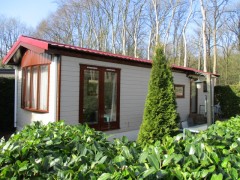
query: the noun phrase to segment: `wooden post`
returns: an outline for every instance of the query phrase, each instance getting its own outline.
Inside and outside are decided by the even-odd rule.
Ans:
[[[207,82],[206,80],[207,86],[207,126],[210,126],[212,123],[212,89],[211,78],[211,74],[206,74],[206,78]]]

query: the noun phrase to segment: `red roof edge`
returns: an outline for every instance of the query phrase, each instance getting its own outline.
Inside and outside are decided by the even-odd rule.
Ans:
[[[21,46],[31,50],[37,53],[42,53],[46,50],[48,50],[49,45],[52,46],[59,47],[67,49],[70,49],[82,52],[85,52],[98,55],[107,56],[115,58],[119,58],[125,60],[133,61],[137,62],[142,63],[152,64],[152,61],[144,59],[136,58],[128,56],[118,54],[114,54],[109,52],[104,52],[102,51],[85,48],[83,48],[76,46],[59,43],[54,42],[35,38],[21,35],[19,38],[14,44],[10,50],[4,58],[2,63],[6,65],[18,49]],[[207,74],[211,74],[217,77],[221,75],[208,72],[206,72],[192,68],[174,65],[173,66],[172,64],[171,69],[175,70],[179,70],[187,72],[191,72],[202,75]]]
[[[46,50],[48,50],[48,43],[43,41],[38,40],[24,36],[20,36],[18,40],[14,43],[12,47],[7,54],[3,59],[2,63],[5,64],[7,64],[13,56],[20,46],[27,48],[37,53],[42,53]]]
[[[215,76],[217,77],[221,76],[219,74],[215,74],[210,72],[205,72],[201,70],[193,69],[195,68],[186,67],[174,65],[172,65],[171,68],[176,70],[180,70],[194,72],[197,74],[203,75],[206,74],[210,74]]]

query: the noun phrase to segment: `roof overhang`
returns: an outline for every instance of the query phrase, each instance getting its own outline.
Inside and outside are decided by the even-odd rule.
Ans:
[[[192,68],[180,66],[174,65],[171,66],[172,70],[183,72],[184,72],[188,75],[203,76],[208,75],[206,74],[210,74],[214,77],[221,77],[219,76],[221,75],[208,72],[205,72],[201,70],[199,70]]]
[[[2,63],[12,65],[19,65],[20,61],[26,50],[30,50],[34,52],[39,54],[48,51],[48,53],[76,57],[83,58],[92,59],[114,63],[120,63],[134,66],[147,67],[151,67],[153,61],[144,59],[136,58],[128,56],[106,52],[70,45],[49,41],[30,37],[24,36],[20,36],[16,43],[13,46],[8,53],[4,58]],[[205,76],[206,74],[210,74],[214,77],[218,77],[221,75],[210,73],[211,72],[206,72],[192,68],[174,65],[172,65],[171,68],[173,71],[187,74],[188,77],[193,76]]]
[[[19,64],[19,61],[26,50],[28,49],[32,51],[38,53],[42,53],[46,51],[44,50],[48,50],[48,43],[46,42],[31,38],[23,36],[20,36],[19,38],[14,44],[10,50],[4,58],[2,62],[4,64],[15,65]]]

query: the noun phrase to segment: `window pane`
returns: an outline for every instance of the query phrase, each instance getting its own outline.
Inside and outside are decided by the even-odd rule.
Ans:
[[[98,109],[99,95],[98,97],[99,91],[99,71],[95,70],[87,69],[88,70],[84,70],[84,97],[83,106],[84,122],[86,122],[90,124],[97,124],[98,122]]]
[[[191,113],[197,113],[197,92],[196,83],[193,81],[191,81]]]
[[[36,66],[32,67],[32,99],[31,97],[32,102],[31,106],[33,106],[30,108],[36,109],[37,107],[37,94],[38,86],[37,88],[38,82],[38,68],[39,67]]]
[[[40,66],[40,80],[39,85],[40,91],[39,102],[40,100],[39,105],[39,109],[42,110],[48,110],[48,67],[47,65],[45,66]]]
[[[28,67],[26,73],[26,77],[25,81],[26,79],[25,83],[26,81],[25,93],[25,97],[24,101],[26,101],[24,103],[26,108],[29,108],[30,106],[30,79],[31,75],[30,77],[31,71],[30,67]]]
[[[104,79],[104,104],[105,108],[104,117],[104,122],[114,122],[116,121],[116,117],[117,99],[117,76],[116,72],[105,72]]]
[[[24,67],[22,70],[22,82],[21,97],[21,107],[24,108],[25,106],[25,93],[26,79],[26,70]]]

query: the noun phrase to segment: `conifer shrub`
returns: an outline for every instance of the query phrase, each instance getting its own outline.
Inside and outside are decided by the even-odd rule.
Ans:
[[[158,46],[155,50],[155,54],[153,58],[153,62],[151,72],[148,88],[148,92],[145,104],[143,119],[138,136],[138,142],[142,145],[151,144],[161,139],[164,135],[168,135],[178,128],[178,116],[176,108],[177,108],[174,90],[173,79],[172,73],[169,66],[168,67],[167,61],[162,48]]]

